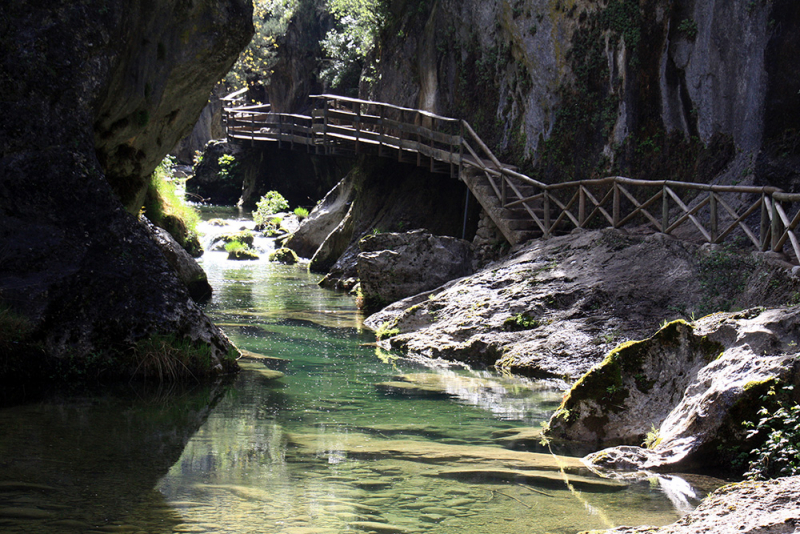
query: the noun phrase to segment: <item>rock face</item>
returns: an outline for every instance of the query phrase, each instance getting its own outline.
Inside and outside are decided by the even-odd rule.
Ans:
[[[778,305],[790,301],[799,284],[782,265],[773,265],[761,257],[739,256],[724,250],[698,246],[661,235],[636,236],[609,229],[536,241],[504,260],[490,265],[474,275],[439,288],[395,303],[364,321],[369,328],[397,329],[400,333],[382,342],[410,355],[493,364],[524,373],[577,379],[624,339],[643,339],[655,331],[662,320],[717,310],[726,306]]]
[[[181,247],[168,231],[158,227],[148,221],[143,220],[153,239],[160,248],[170,266],[174,269],[180,279],[186,286],[191,297],[197,302],[201,302],[210,298],[212,294],[212,288],[208,282],[206,274],[193,257]]]
[[[304,231],[311,231],[312,226],[323,225],[328,228],[338,219],[336,226],[331,230],[312,258],[310,269],[319,272],[328,272],[324,285],[332,287],[343,281],[346,285],[353,285],[357,276],[357,256],[360,252],[358,243],[361,238],[374,232],[396,232],[415,227],[424,227],[435,235],[462,236],[463,228],[465,185],[444,175],[433,175],[423,169],[382,159],[361,158],[345,181],[351,181],[353,190],[357,192],[342,218],[334,217],[327,220],[310,220],[304,223]],[[474,224],[468,224],[467,234],[474,233]],[[477,215],[477,210],[472,209],[470,213]]]
[[[244,177],[244,157],[245,149],[236,143],[229,143],[225,140],[214,139],[208,142],[204,149],[201,162],[194,168],[194,175],[187,183],[187,192],[213,204],[228,205],[234,204],[240,199]],[[220,173],[221,168],[219,161],[222,156],[232,156],[234,162],[228,169],[227,173]]]
[[[4,112],[0,118],[0,247],[4,254],[0,267],[0,299],[31,323],[30,342],[56,360],[69,357],[78,360],[91,353],[126,354],[135,342],[161,333],[188,338],[211,349],[211,370],[221,370],[231,347],[226,337],[201,313],[146,230],[130,212],[139,212],[146,178],[180,137],[189,132],[214,83],[228,68],[252,32],[250,3],[244,0],[165,1],[156,4],[128,1],[50,2],[42,4],[13,0],[4,4],[1,20],[0,89],[4,96]],[[48,373],[43,361],[37,360],[40,373]]]
[[[344,219],[354,198],[353,182],[351,177],[345,177],[332,190],[328,192],[319,204],[310,212],[308,217],[302,221],[300,226],[286,242],[285,246],[295,251],[300,257],[311,258],[317,251],[331,233]]]
[[[602,445],[615,444],[640,445],[648,432],[654,432],[651,450],[630,447],[601,451],[586,458],[598,467],[644,470],[671,470],[723,464],[731,460],[722,452],[744,442],[746,432],[741,421],[756,420],[761,397],[771,385],[800,385],[800,354],[795,340],[800,327],[800,308],[778,308],[765,311],[759,309],[743,312],[711,315],[691,325],[680,322],[671,323],[647,340],[621,345],[573,386],[550,421],[550,435]]]
[[[188,164],[193,163],[197,151],[202,152],[209,141],[222,138],[226,135],[222,122],[224,104],[221,98],[225,96],[223,84],[218,84],[214,89],[206,105],[203,109],[191,132],[179,142],[170,152],[180,160]]]
[[[375,305],[385,305],[410,296],[436,288],[451,280],[472,274],[472,254],[469,242],[450,237],[435,236],[423,230],[415,230],[407,233],[392,233],[378,234],[365,237],[359,243],[361,251],[357,257],[357,267],[362,293],[367,303]]]
[[[797,503],[797,496],[800,489],[800,477],[790,477],[764,482],[745,482],[729,485],[717,490],[695,510],[687,514],[676,523],[662,527],[622,527],[606,531],[606,533],[625,534],[643,533],[654,534],[693,534],[701,532],[739,532],[747,534],[788,534],[796,532],[800,529],[800,508]]]
[[[382,61],[376,52],[377,83],[362,86],[362,96],[469,120],[488,144],[507,155],[506,162],[529,167],[546,182],[586,178],[611,172],[633,177],[733,182],[742,180],[767,181],[787,188],[796,183],[798,145],[781,152],[768,147],[788,146],[779,140],[793,138],[800,106],[797,71],[787,68],[786,59],[799,50],[800,7],[790,0],[754,4],[745,0],[696,2],[657,0],[645,3],[629,0],[600,3],[588,0],[557,4],[544,0],[505,1],[443,0],[412,10],[404,0],[390,1],[391,23],[378,49],[392,51],[392,61]]]

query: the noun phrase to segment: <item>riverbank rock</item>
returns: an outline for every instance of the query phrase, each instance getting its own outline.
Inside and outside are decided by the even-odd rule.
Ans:
[[[341,208],[333,220],[326,221],[312,217],[313,211],[298,233],[311,231],[312,227],[320,225],[320,235],[325,233],[324,240],[314,253],[310,265],[311,271],[328,273],[322,285],[333,288],[344,288],[354,285],[357,277],[357,256],[360,252],[359,241],[364,237],[374,233],[399,232],[412,228],[427,228],[432,234],[450,236],[463,235],[464,186],[460,182],[439,176],[433,176],[426,170],[384,159],[372,158],[360,158],[344,182],[352,188],[352,200],[342,200]],[[286,245],[303,255],[290,241]]]
[[[798,532],[800,528],[800,507],[796,498],[800,493],[800,477],[789,477],[768,481],[751,481],[728,485],[717,490],[694,510],[683,517],[674,524],[661,527],[622,527],[604,531],[607,534],[694,534],[702,532],[732,532],[748,534],[786,534]],[[591,534],[600,534],[601,531],[592,531]]]
[[[276,250],[268,255],[269,261],[274,262],[280,263],[288,265],[296,264],[299,260],[297,254],[291,249],[285,247]]]
[[[585,231],[544,240],[535,240],[516,253],[468,277],[448,283],[437,289],[402,300],[367,318],[365,326],[395,335],[379,342],[410,357],[456,360],[485,365],[495,365],[522,373],[546,377],[578,378],[622,341],[649,337],[662,321],[706,313],[730,306],[779,305],[792,300],[800,285],[781,262],[773,263],[768,257],[748,251],[744,253],[677,240],[661,234],[632,235],[613,229]]]
[[[368,305],[385,305],[410,296],[436,288],[451,280],[472,274],[472,256],[470,242],[446,236],[435,236],[423,230],[414,230],[406,233],[384,233],[372,235],[362,238],[359,245],[361,251],[357,257],[357,268],[363,296]]]
[[[587,457],[585,461],[599,468],[638,470],[676,470],[729,463],[734,449],[750,450],[743,421],[757,421],[761,398],[773,385],[800,385],[800,353],[796,340],[800,325],[800,307],[713,314],[692,324],[677,322],[667,325],[647,340],[623,344],[609,353],[603,361],[573,386],[549,422],[549,434],[559,438],[588,442],[600,446],[623,444],[628,446],[600,451]],[[649,433],[650,449],[639,448]]]
[[[30,323],[30,345],[38,357],[27,361],[24,349],[5,357],[2,380],[19,383],[15,365],[32,365],[31,380],[62,376],[52,370],[60,364],[78,368],[102,360],[95,377],[134,373],[140,362],[125,360],[138,347],[167,338],[198,347],[196,371],[214,373],[235,367],[228,356],[234,350],[225,335],[206,318],[138,219],[151,173],[180,138],[190,131],[214,84],[230,67],[252,34],[252,6],[246,0],[200,0],[189,3],[175,0],[146,4],[129,0],[37,3],[12,0],[3,3],[0,66],[4,108],[0,121],[0,299]]]
[[[189,253],[181,247],[168,231],[154,225],[143,217],[142,222],[146,226],[152,237],[161,250],[170,265],[175,271],[180,279],[186,286],[191,297],[197,302],[201,302],[210,298],[213,290],[208,281],[206,273]]]

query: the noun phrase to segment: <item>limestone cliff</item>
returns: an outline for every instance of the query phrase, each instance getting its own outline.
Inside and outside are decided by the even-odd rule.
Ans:
[[[104,0],[36,2],[9,0],[0,13],[0,93],[4,107],[0,120],[0,304],[25,324],[22,346],[3,340],[3,347],[19,347],[5,352],[0,375],[12,376],[23,368],[36,377],[48,371],[44,363],[50,356],[58,361],[83,362],[88,357],[107,360],[107,374],[131,372],[137,363],[127,360],[139,341],[158,335],[172,336],[211,352],[205,370],[220,370],[231,349],[228,339],[200,312],[137,217],[146,178],[171,147],[190,130],[216,81],[224,74],[252,33],[250,0],[168,0],[162,1]]]
[[[799,46],[800,7],[790,0],[761,1],[623,0],[439,0],[428,2],[393,0],[388,25],[375,54],[379,77],[363,96],[465,118],[509,162],[519,164],[528,172],[549,182],[598,176],[613,173],[638,177],[709,181],[769,183],[790,189],[796,180],[800,161],[797,142],[800,74],[788,64]]]

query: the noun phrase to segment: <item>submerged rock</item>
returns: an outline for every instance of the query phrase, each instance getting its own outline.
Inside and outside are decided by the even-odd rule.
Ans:
[[[362,238],[359,245],[361,251],[357,257],[357,268],[363,296],[367,303],[373,305],[384,305],[438,287],[451,280],[472,274],[472,254],[469,242],[451,237],[433,235],[423,230],[415,230],[404,233],[381,233]]]
[[[590,442],[602,446],[617,444],[640,445],[650,433],[650,450],[637,447],[622,447],[598,452],[587,457],[587,462],[599,468],[643,470],[670,470],[717,465],[727,462],[732,458],[722,452],[740,446],[747,450],[743,420],[756,420],[761,397],[772,385],[800,385],[800,352],[795,341],[800,327],[800,308],[783,308],[710,315],[691,325],[681,322],[671,323],[645,341],[623,344],[608,355],[605,360],[574,385],[549,423],[549,433],[556,437]]]

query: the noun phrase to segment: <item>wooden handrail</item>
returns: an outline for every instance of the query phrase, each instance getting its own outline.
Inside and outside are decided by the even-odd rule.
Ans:
[[[407,154],[415,154],[414,162],[421,166],[423,155],[433,171],[435,161],[447,165],[450,173],[456,172],[463,181],[466,170],[484,175],[500,207],[506,210],[521,209],[546,238],[565,229],[564,225],[579,228],[595,227],[597,218],[614,227],[619,227],[639,218],[660,233],[670,233],[688,222],[707,242],[720,243],[738,229],[760,250],[782,251],[788,245],[796,258],[800,258],[800,240],[796,234],[800,222],[800,194],[791,194],[771,186],[712,185],[666,180],[652,181],[616,176],[551,184],[542,183],[502,163],[467,121],[438,115],[428,111],[335,95],[323,94],[309,97],[322,104],[308,115],[273,113],[269,104],[224,108],[228,138],[235,140],[290,142],[292,148],[300,144],[308,150],[333,154],[348,150],[357,153],[375,146],[379,156],[395,154],[398,161],[411,161]],[[758,195],[741,214],[731,207],[721,194]],[[759,229],[750,228],[746,220],[758,211],[762,212]],[[242,99],[241,94],[234,93],[236,100]],[[659,213],[650,213],[660,205]]]

